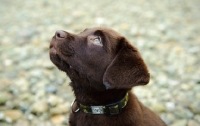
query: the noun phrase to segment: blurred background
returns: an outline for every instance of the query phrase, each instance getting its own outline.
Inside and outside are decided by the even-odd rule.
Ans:
[[[102,26],[112,28],[124,35],[139,49],[143,57],[149,68],[151,75],[151,81],[147,86],[139,87],[135,87],[133,90],[140,100],[147,106],[159,114],[164,121],[170,126],[200,126],[200,0],[194,0],[122,0],[100,0],[102,1],[92,0],[85,1],[77,0],[13,0],[1,0],[0,9],[0,105],[0,126],[68,126],[68,115],[70,111],[69,107],[71,102],[74,98],[70,87],[68,84],[70,81],[65,73],[61,72],[52,64],[49,58],[49,43],[56,30],[63,29],[74,33],[78,33],[89,27]]]

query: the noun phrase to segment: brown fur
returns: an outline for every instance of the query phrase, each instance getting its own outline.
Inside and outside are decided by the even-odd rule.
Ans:
[[[149,81],[150,75],[146,66],[138,51],[135,47],[131,45],[125,37],[113,30],[106,28],[98,27],[94,27],[96,28],[87,29],[80,33],[76,35],[71,33],[62,31],[58,31],[52,39],[50,46],[50,58],[55,65],[61,70],[67,73],[71,80],[72,81],[70,85],[72,86],[76,99],[80,103],[86,105],[102,105],[110,103],[117,101],[121,98],[128,92],[129,96],[129,100],[125,108],[123,108],[121,113],[115,116],[97,115],[87,114],[80,111],[76,113],[71,113],[69,121],[70,126],[165,126],[165,123],[156,114],[139,102],[135,95],[131,92],[131,88],[138,85],[146,85]],[[94,43],[94,38],[100,35],[103,45],[103,46]]]

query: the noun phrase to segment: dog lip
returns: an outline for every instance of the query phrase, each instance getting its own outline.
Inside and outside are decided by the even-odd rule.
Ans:
[[[54,43],[56,42],[55,38],[56,40],[55,36],[55,34],[52,38],[51,42],[49,47],[50,49],[54,47]]]

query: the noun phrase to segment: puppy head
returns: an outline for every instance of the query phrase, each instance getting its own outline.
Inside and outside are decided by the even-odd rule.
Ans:
[[[129,89],[134,86],[147,84],[149,81],[149,74],[146,66],[137,49],[129,44],[128,40],[120,34],[113,30],[107,28],[97,27],[95,28],[87,29],[80,33],[76,35],[68,32],[62,31],[58,31],[52,39],[50,46],[50,58],[55,65],[61,70],[67,73],[70,78],[76,87],[80,89],[95,89],[99,91],[110,89]]]

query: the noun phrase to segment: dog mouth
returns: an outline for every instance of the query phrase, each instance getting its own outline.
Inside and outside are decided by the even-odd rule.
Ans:
[[[73,56],[74,52],[73,47],[70,47],[70,45],[65,45],[64,42],[63,42],[56,40],[56,38],[54,35],[53,37],[50,44],[49,49],[50,49],[49,52],[50,58],[51,60],[58,68],[59,69],[64,72],[66,72],[73,68],[66,60],[67,59],[63,59],[63,57],[66,57],[68,59]]]
[[[56,41],[55,38],[56,37],[53,37],[49,47],[49,51],[50,59],[56,67],[60,70],[64,72],[72,79],[78,76],[84,76],[79,72],[81,72],[84,70],[79,67],[77,67],[76,62],[75,63],[73,59],[74,57],[74,53],[75,53],[74,49],[70,44],[66,45],[64,43]]]

